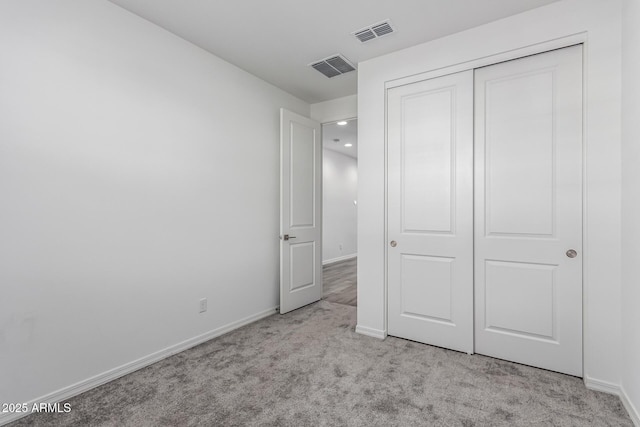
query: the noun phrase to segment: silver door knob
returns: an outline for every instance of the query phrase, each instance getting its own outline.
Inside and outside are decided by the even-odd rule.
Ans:
[[[393,239],[390,243],[391,248],[392,247],[396,247],[397,246],[397,242],[394,240]]]
[[[570,249],[566,252],[566,256],[570,258],[575,258],[577,255],[577,251],[573,250],[574,249]]]

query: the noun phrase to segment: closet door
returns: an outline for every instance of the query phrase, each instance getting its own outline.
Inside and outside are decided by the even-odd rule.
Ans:
[[[479,353],[582,377],[582,48],[576,46],[478,69],[475,73],[475,349]]]
[[[473,71],[468,71],[391,89],[387,92],[388,132],[387,164],[388,276],[388,334],[469,353],[473,352],[473,214],[472,210],[473,148]]]

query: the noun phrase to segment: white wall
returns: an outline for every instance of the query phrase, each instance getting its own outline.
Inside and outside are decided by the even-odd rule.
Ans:
[[[323,149],[323,263],[328,263],[352,257],[357,254],[357,207],[354,203],[357,198],[357,163],[356,159],[328,149]]]
[[[443,69],[465,69],[465,64],[503,58],[513,51],[524,48],[531,53],[540,48],[537,44],[558,45],[554,40],[570,36],[585,40],[586,110],[588,115],[585,125],[585,170],[586,190],[585,242],[588,246],[584,252],[585,334],[585,380],[590,387],[617,393],[620,382],[620,338],[621,322],[620,247],[620,107],[620,1],[565,0],[454,35],[360,63],[358,73],[359,139],[366,142],[359,146],[358,229],[358,332],[383,337],[386,333],[384,201],[385,109],[384,83],[425,72],[444,73]]]
[[[269,314],[278,305],[279,137],[279,107],[284,107],[308,116],[311,106],[104,0],[5,0],[0,3],[0,283],[0,402],[27,402],[68,387],[112,370],[176,345],[246,318]],[[198,314],[199,298],[208,297],[208,312]]]
[[[357,117],[357,95],[351,95],[314,104],[311,104],[310,110],[311,118],[322,123],[334,122],[340,120],[353,118]]]
[[[622,372],[623,401],[627,404],[629,411],[635,415],[636,425],[640,425],[640,265],[640,116],[640,83],[637,79],[640,75],[640,0],[626,0],[623,4],[622,23],[623,34],[622,51],[622,229],[622,348],[623,357]]]

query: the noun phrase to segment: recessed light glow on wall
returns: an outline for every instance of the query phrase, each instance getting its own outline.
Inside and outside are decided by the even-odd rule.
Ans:
[[[351,143],[347,143],[343,145],[346,147],[352,147],[352,144]]]
[[[336,123],[337,125],[342,126],[347,125],[347,121],[340,121]]]

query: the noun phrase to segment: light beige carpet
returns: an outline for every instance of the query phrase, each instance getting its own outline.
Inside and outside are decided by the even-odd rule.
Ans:
[[[322,301],[284,315],[275,315],[213,340],[71,399],[72,412],[68,414],[35,414],[19,421],[14,425],[66,426],[446,426],[633,426],[617,397],[587,390],[580,379],[477,355],[472,356],[390,337],[382,341],[354,333],[356,307]]]

